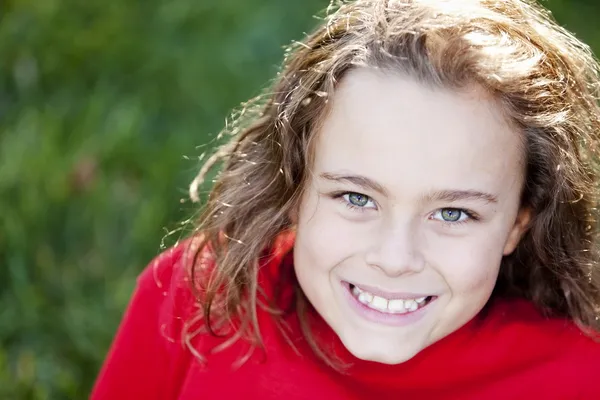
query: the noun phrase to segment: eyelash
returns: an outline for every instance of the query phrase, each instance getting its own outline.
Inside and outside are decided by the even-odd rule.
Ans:
[[[468,217],[462,221],[450,222],[452,221],[436,220],[448,226],[453,227],[467,223],[471,221],[479,221],[480,217],[476,213],[472,211],[467,209],[460,208],[445,207],[436,210],[433,215],[438,212],[445,210],[452,210],[460,212],[466,215]],[[370,197],[361,193],[355,192],[339,192],[331,194],[331,197],[342,202],[348,209],[363,213],[370,208],[356,206],[347,201],[343,196],[354,194],[364,196],[374,203],[376,202]]]

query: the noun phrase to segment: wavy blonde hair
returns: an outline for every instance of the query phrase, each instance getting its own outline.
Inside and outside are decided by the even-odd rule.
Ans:
[[[229,321],[239,321],[225,346],[244,336],[260,347],[261,341],[256,309],[265,307],[279,320],[282,314],[262,295],[257,279],[261,256],[281,232],[291,227],[290,215],[298,205],[311,163],[311,141],[328,109],[327,101],[344,75],[355,67],[371,67],[402,73],[422,83],[456,90],[475,83],[486,90],[497,100],[512,123],[523,135],[526,151],[526,180],[521,201],[535,212],[529,230],[513,254],[503,259],[494,296],[518,296],[528,299],[546,314],[570,318],[586,330],[600,332],[600,271],[598,253],[598,171],[597,164],[600,110],[597,104],[599,84],[598,65],[589,48],[556,23],[548,12],[533,2],[522,0],[362,0],[337,3],[329,9],[323,24],[303,41],[288,48],[283,67],[272,89],[249,104],[223,133],[228,139],[206,163],[191,186],[191,197],[197,200],[197,188],[214,165],[222,165],[196,228],[204,244],[210,243],[214,267],[207,276],[197,280],[202,261],[197,261],[190,272],[203,309],[195,320],[206,330],[218,335]],[[316,353],[331,365],[332,361],[313,338],[306,322],[307,301],[298,289],[297,307],[305,336]],[[188,325],[187,338],[194,331]]]

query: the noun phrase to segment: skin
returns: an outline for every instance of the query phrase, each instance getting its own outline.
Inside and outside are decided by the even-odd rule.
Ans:
[[[514,251],[529,222],[531,212],[519,206],[524,177],[523,153],[520,135],[504,118],[500,107],[481,88],[473,87],[458,91],[427,87],[405,76],[368,69],[355,69],[344,77],[330,101],[331,107],[316,140],[311,176],[296,214],[295,270],[301,287],[308,299],[353,355],[360,359],[389,364],[401,364],[458,329],[479,313],[489,299],[496,282],[502,257]],[[437,296],[423,311],[422,319],[395,327],[368,320],[353,308],[345,282],[374,287],[384,291]]]

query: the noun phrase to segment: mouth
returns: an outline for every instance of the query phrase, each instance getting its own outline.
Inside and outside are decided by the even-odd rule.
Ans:
[[[352,298],[361,306],[371,311],[390,316],[402,316],[406,314],[411,314],[416,313],[427,306],[438,297],[431,295],[415,295],[405,294],[401,295],[385,294],[379,292],[375,294],[365,289],[353,284],[345,282],[345,285]]]

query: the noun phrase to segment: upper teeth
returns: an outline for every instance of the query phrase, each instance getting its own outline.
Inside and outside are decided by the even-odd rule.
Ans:
[[[413,299],[396,299],[390,300],[370,293],[360,289],[356,286],[353,286],[352,292],[360,302],[368,307],[381,312],[396,313],[403,313],[415,311],[426,302],[426,297],[422,297]]]

